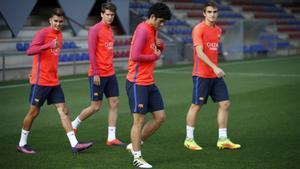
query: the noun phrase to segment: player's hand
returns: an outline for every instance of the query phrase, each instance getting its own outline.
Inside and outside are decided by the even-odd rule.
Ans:
[[[225,73],[221,68],[217,67],[213,69],[214,73],[218,76],[216,77],[224,77],[225,75]]]
[[[157,50],[158,48],[161,52],[162,53],[164,49],[164,41],[161,39],[157,38],[156,41]]]
[[[56,37],[53,41],[54,41],[54,49],[58,48],[58,41]]]
[[[156,40],[156,46],[161,46],[162,44],[162,40],[158,38]]]
[[[159,49],[155,49],[154,52],[155,55],[160,56],[161,55],[161,51]]]
[[[99,86],[100,84],[100,78],[97,74],[96,76],[94,76],[93,80],[94,78],[94,84]]]

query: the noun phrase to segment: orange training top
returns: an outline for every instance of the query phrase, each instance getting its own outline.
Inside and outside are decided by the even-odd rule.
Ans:
[[[194,57],[193,76],[195,76],[207,78],[213,78],[217,77],[212,68],[208,66],[205,62],[200,59],[196,51],[196,46],[200,45],[201,46],[203,47],[203,51],[210,60],[216,65],[218,65],[218,49],[222,31],[216,24],[212,27],[208,25],[203,21],[199,23],[193,28],[192,35],[194,50]]]
[[[33,84],[37,84],[43,86],[55,86],[60,84],[58,77],[58,63],[60,52],[60,50],[62,46],[62,41],[63,37],[61,32],[55,30],[50,27],[46,27],[37,32],[34,37],[27,51],[27,55],[34,55],[33,58],[32,70],[30,76],[30,83]],[[58,48],[54,49],[56,39],[58,43]]]

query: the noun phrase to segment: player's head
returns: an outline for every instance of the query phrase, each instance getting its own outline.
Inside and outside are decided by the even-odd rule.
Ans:
[[[212,23],[214,23],[216,20],[218,15],[218,11],[216,3],[215,3],[211,1],[211,2],[206,3],[204,6],[203,10],[203,14],[205,18],[205,21]]]
[[[49,20],[50,25],[52,29],[59,31],[63,28],[62,27],[64,20],[64,13],[62,9],[60,8],[54,8],[53,10],[52,8],[51,14]]]
[[[170,20],[172,15],[170,10],[168,6],[166,4],[162,3],[154,3],[156,4],[152,5],[148,11],[148,19],[153,25],[156,29],[157,29],[163,25],[166,20]]]
[[[117,8],[113,3],[109,2],[105,3],[102,3],[101,9],[101,13],[102,21],[106,24],[110,25],[113,22]]]

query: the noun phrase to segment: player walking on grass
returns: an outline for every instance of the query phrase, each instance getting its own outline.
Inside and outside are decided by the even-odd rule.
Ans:
[[[151,136],[162,124],[165,120],[166,117],[162,97],[159,90],[154,81],[153,74],[155,67],[155,61],[160,57],[163,50],[163,45],[162,41],[158,39],[157,34],[158,29],[163,25],[165,21],[171,19],[171,13],[169,7],[162,3],[156,3],[148,10],[148,19],[138,25],[134,33],[131,44],[128,71],[126,83],[126,88],[130,107],[133,117],[133,124],[131,130],[131,142],[126,148],[130,150],[134,158],[133,165],[140,168],[151,168],[153,167],[142,158],[141,149],[141,143]],[[145,123],[145,116],[147,112],[152,112],[152,119]]]
[[[90,65],[88,73],[90,86],[91,104],[87,108],[83,109],[77,117],[72,123],[72,128],[76,131],[80,123],[92,115],[100,109],[102,105],[103,93],[108,99],[109,104],[108,125],[108,136],[106,144],[109,146],[117,145],[121,145],[125,146],[125,144],[116,138],[116,131],[117,115],[119,99],[118,100],[119,92],[118,84],[113,65],[113,55],[114,37],[111,25],[114,19],[116,11],[116,6],[112,3],[108,2],[102,4],[101,9],[101,14],[102,20],[98,23],[91,27],[88,34],[88,42],[90,61]]]
[[[239,149],[241,146],[230,141],[227,135],[227,130],[228,112],[230,104],[227,87],[223,78],[225,75],[224,71],[218,67],[218,47],[220,40],[222,31],[215,23],[217,18],[218,12],[216,4],[210,2],[205,4],[203,12],[204,17],[204,21],[200,22],[193,28],[192,35],[194,51],[193,81],[194,86],[192,103],[187,113],[186,120],[186,137],[184,144],[188,149],[195,150],[203,150],[194,140],[194,130],[196,121],[196,117],[203,104],[206,104],[208,97],[211,96],[212,100],[218,103],[219,107],[217,117],[217,121],[219,129],[219,138],[217,142],[217,147],[220,149],[228,148],[229,149]]]
[[[59,114],[61,121],[62,125],[66,132],[72,148],[72,152],[76,153],[81,151],[87,149],[92,146],[92,142],[86,143],[79,143],[76,137],[71,125],[71,121],[68,115],[68,110],[65,104],[64,94],[59,82],[58,75],[58,62],[63,39],[61,31],[62,26],[64,19],[62,9],[56,8],[52,10],[51,18],[49,18],[50,26],[42,29],[36,33],[33,39],[27,52],[28,55],[34,55],[32,69],[30,77],[31,90],[29,99],[30,103],[30,107],[28,112],[24,119],[23,124],[20,141],[17,147],[17,151],[27,154],[33,154],[37,153],[27,144],[27,138],[33,122],[38,115],[39,115],[40,109],[43,104],[47,100],[48,104],[54,104]]]

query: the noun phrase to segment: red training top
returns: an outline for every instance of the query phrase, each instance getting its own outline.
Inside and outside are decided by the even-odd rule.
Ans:
[[[137,27],[132,38],[132,40],[130,50],[130,55],[128,65],[128,69],[127,80],[128,80],[135,83],[139,85],[150,85],[155,83],[153,76],[155,66],[155,62],[159,57],[154,52],[154,51],[159,49],[162,53],[163,47],[163,43],[159,46],[156,44],[157,40],[157,32],[155,28],[151,25],[145,22],[141,22]]]
[[[89,49],[90,65],[88,72],[88,75],[91,76],[97,75],[101,77],[106,77],[115,74],[115,71],[113,65],[113,55],[114,37],[113,32],[110,26],[102,21],[98,23],[91,27],[88,33],[88,45]]]

